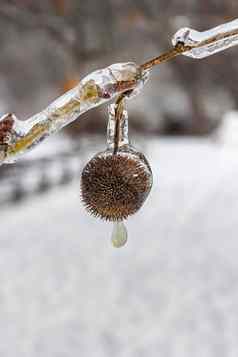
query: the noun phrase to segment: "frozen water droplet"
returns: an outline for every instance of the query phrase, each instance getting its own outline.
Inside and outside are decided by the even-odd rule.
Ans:
[[[125,245],[127,241],[127,230],[123,222],[115,222],[113,225],[113,229],[111,238],[113,246],[117,248],[119,248]]]

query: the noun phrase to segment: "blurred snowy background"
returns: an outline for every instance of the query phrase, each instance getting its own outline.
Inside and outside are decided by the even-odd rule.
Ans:
[[[85,119],[72,124],[59,134],[49,139],[16,164],[0,166],[0,357],[66,357],[70,356],[167,357],[238,357],[238,262],[237,257],[238,213],[238,124],[237,103],[238,47],[225,52],[201,61],[181,57],[154,70],[152,78],[142,94],[129,103],[130,135],[133,143],[144,152],[151,164],[154,174],[154,188],[143,209],[128,221],[129,239],[127,246],[119,251],[110,246],[111,225],[89,217],[82,207],[79,196],[79,180],[82,167],[93,154],[105,147],[106,107],[84,114]],[[220,1],[108,0],[42,0],[0,0],[0,114],[11,111],[23,119],[42,109],[55,98],[76,84],[80,78],[93,70],[113,63],[131,60],[141,63],[169,48],[171,36],[181,27],[188,26],[203,30],[238,17],[238,2],[233,0]]]

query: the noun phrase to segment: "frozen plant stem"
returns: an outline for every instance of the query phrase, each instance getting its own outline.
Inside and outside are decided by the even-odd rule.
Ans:
[[[172,38],[173,48],[158,57],[151,60],[142,65],[141,68],[146,69],[150,69],[154,66],[168,61],[182,54],[186,56],[198,59],[204,58],[229,48],[238,44],[238,19],[234,20],[234,21],[227,23],[206,31],[201,32],[188,28],[183,28],[177,31],[175,35]]]
[[[214,54],[234,46],[238,44],[238,19],[233,21],[219,26],[214,28],[207,31],[201,32],[188,28],[184,28],[180,30],[174,35],[172,39],[172,43],[175,47],[179,44],[183,44],[185,49],[182,53],[186,56],[198,59],[207,57]]]
[[[121,139],[120,136],[120,125],[123,118],[124,110],[124,105],[125,95],[123,94],[121,94],[118,98],[116,102],[115,117],[116,121],[116,125],[114,137],[114,147],[113,151],[114,155],[117,153],[119,147],[120,139]]]
[[[12,114],[7,114],[2,117],[0,121],[0,163],[9,163],[14,161],[21,155],[36,145],[49,135],[59,130],[78,118],[82,114],[88,110],[114,99],[122,93],[141,88],[148,77],[148,72],[144,71],[134,63],[118,63],[101,70],[95,71],[87,76],[74,88],[59,98],[51,104],[46,109],[25,121],[20,121]]]
[[[87,76],[74,88],[59,98],[51,104],[44,110],[25,121],[20,121],[12,114],[6,114],[0,120],[0,164],[13,162],[20,156],[43,140],[46,137],[61,129],[76,119],[85,112],[93,108],[118,97],[117,103],[118,117],[120,119],[120,109],[125,96],[140,92],[148,78],[150,70],[155,66],[168,61],[182,54],[196,59],[203,58],[224,50],[238,44],[238,19],[207,31],[201,32],[188,28],[181,29],[172,37],[172,49],[153,59],[139,66],[134,63],[120,63],[112,65],[104,69],[93,72]],[[115,145],[114,152],[117,153],[117,145]],[[115,144],[120,138],[115,138]],[[117,129],[115,135],[119,135]]]

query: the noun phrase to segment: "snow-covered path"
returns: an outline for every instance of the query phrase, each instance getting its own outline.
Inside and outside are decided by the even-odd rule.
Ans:
[[[128,221],[129,238],[128,244],[118,251],[112,247],[109,238],[112,227],[88,216],[79,201],[78,182],[73,185],[30,200],[1,212],[0,231],[0,357],[103,357],[107,356],[122,357],[238,357],[238,148],[221,148],[205,140],[164,140],[147,142],[144,149],[154,171],[154,185],[152,193],[142,210]]]

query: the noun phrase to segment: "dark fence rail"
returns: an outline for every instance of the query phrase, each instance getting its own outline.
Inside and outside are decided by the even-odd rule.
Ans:
[[[49,158],[45,158],[26,160],[20,161],[13,165],[6,165],[0,168],[0,209],[6,205],[13,204],[23,200],[32,195],[41,194],[46,192],[56,186],[68,184],[80,175],[82,163],[79,153],[79,147],[74,146],[71,151],[54,155]]]

